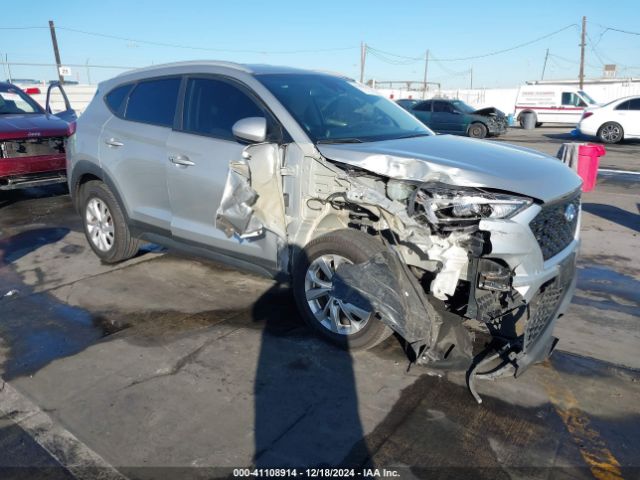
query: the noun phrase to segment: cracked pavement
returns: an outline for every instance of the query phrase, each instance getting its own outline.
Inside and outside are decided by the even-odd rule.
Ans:
[[[583,240],[576,297],[567,315],[558,322],[559,347],[551,360],[528,371],[521,379],[478,383],[483,405],[475,404],[459,375],[437,377],[416,366],[410,369],[401,348],[393,337],[371,351],[349,355],[315,338],[299,319],[289,289],[272,281],[149,246],[135,258],[117,266],[102,265],[86,244],[79,220],[61,186],[0,194],[0,371],[6,387],[0,391],[0,468],[4,478],[118,478],[199,478],[229,474],[222,467],[339,465],[399,468],[406,477],[541,478],[636,478],[640,473],[640,416],[636,407],[640,392],[640,313],[639,206],[635,178],[602,177],[596,191],[584,195]]]

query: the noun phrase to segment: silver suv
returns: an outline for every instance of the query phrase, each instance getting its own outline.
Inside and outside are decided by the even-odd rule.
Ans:
[[[321,336],[348,348],[370,348],[395,331],[413,359],[437,365],[462,359],[476,368],[489,358],[501,363],[498,372],[518,373],[549,354],[557,340],[552,335],[554,321],[567,309],[573,290],[580,217],[580,178],[558,160],[528,149],[446,135],[436,135],[398,105],[355,81],[335,75],[278,67],[212,62],[187,62],[141,69],[101,83],[95,97],[78,121],[67,151],[70,190],[92,249],[105,262],[120,262],[135,255],[141,240],[183,249],[259,273],[291,281],[302,316]],[[470,329],[490,336],[492,355],[483,354],[472,362]]]

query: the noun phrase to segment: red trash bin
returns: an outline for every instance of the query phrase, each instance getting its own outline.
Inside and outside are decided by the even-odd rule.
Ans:
[[[599,158],[607,153],[603,145],[592,144],[579,145],[578,158],[577,173],[583,180],[582,191],[585,192],[591,191],[595,187],[599,165]]]

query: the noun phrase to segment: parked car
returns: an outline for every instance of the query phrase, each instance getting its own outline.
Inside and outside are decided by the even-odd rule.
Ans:
[[[604,143],[617,143],[625,139],[640,138],[640,96],[635,96],[618,99],[600,107],[597,106],[589,108],[584,112],[576,129],[583,135],[594,136]]]
[[[178,248],[290,282],[302,316],[317,333],[345,348],[370,348],[394,332],[403,338],[413,359],[423,362],[450,361],[458,355],[471,365],[471,336],[463,326],[464,318],[478,319],[494,339],[500,357],[506,359],[501,372],[518,373],[549,354],[556,342],[552,334],[554,322],[568,307],[575,284],[575,261],[579,241],[580,177],[556,159],[527,149],[433,133],[405,110],[355,81],[338,76],[286,68],[213,62],[185,62],[128,72],[98,85],[98,93],[79,119],[68,150],[69,190],[82,219],[89,246],[106,263],[120,262],[135,255],[142,240]]]
[[[421,100],[415,99],[399,99],[395,102],[403,108],[407,110],[409,110],[414,106],[419,103],[420,103]]]
[[[0,191],[24,187],[66,182],[66,164],[65,147],[67,138],[73,131],[75,115],[61,86],[57,84],[50,86],[47,95],[47,106],[44,110],[36,101],[15,85],[8,83],[0,83]],[[68,108],[63,112],[53,115],[49,106],[49,99],[53,88],[60,88]]]
[[[438,133],[445,133],[469,136],[475,138],[484,138],[488,136],[497,136],[506,132],[508,124],[504,113],[492,107],[477,110],[460,100],[432,99],[418,102],[412,105],[400,104],[432,130]]]
[[[555,123],[571,125],[577,124],[586,108],[597,104],[586,92],[567,85],[558,85],[543,84],[539,85],[525,85],[519,88],[515,106],[515,117],[523,127],[523,114],[530,113],[534,115],[535,126],[539,127],[544,123]]]

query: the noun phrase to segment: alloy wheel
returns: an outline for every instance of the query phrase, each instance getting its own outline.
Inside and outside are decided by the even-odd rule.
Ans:
[[[113,247],[115,231],[112,216],[105,202],[98,198],[94,197],[87,203],[85,215],[86,227],[90,240],[97,249],[103,252],[107,252]]]
[[[370,319],[371,312],[363,309],[334,297],[332,287],[332,279],[338,267],[344,263],[351,264],[350,260],[340,255],[326,254],[317,258],[309,265],[305,278],[305,290],[306,300],[314,316],[323,327],[334,333],[342,335],[352,335],[363,329]]]

